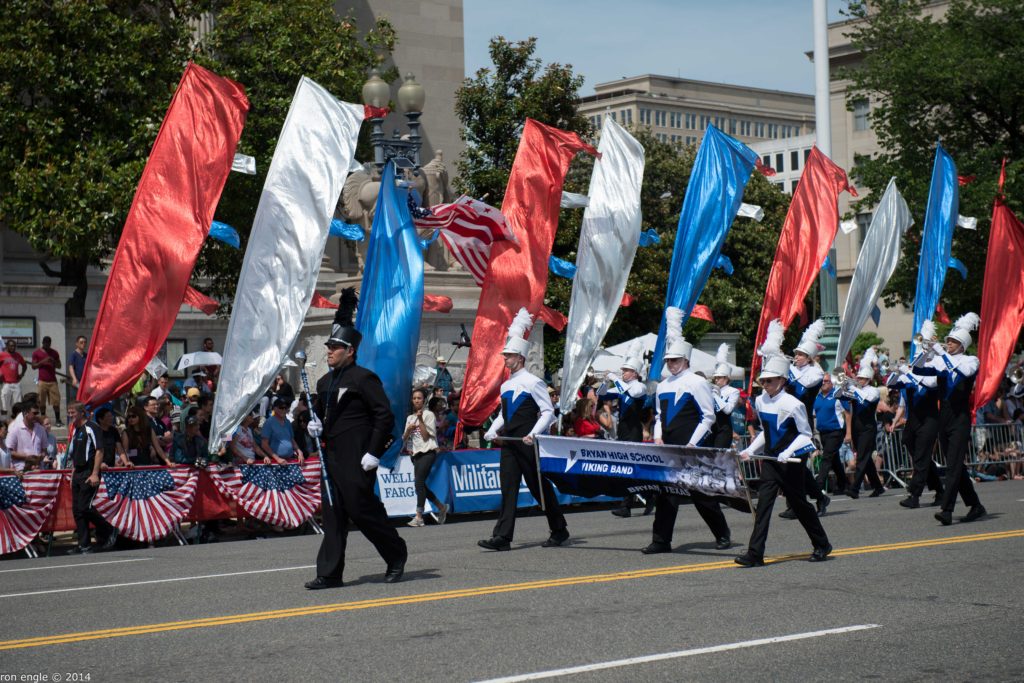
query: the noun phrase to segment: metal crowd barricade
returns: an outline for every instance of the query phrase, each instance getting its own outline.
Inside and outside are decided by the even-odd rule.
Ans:
[[[889,432],[880,427],[879,433],[880,437],[880,452],[883,462],[880,473],[884,478],[882,483],[887,484],[893,481],[897,482],[901,487],[906,488],[908,476],[913,470],[912,459],[907,449],[902,442],[903,430],[899,429]]]
[[[968,451],[966,461],[967,467],[975,467],[995,464],[1024,462],[1024,453],[1022,453],[1022,444],[1024,444],[1024,425],[1017,423],[978,424],[973,426],[968,444]]]

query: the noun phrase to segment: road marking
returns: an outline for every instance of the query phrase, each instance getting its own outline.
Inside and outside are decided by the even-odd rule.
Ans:
[[[46,566],[40,566],[0,570],[0,573],[21,572],[30,571],[34,572],[43,570],[60,569],[79,567],[90,567],[109,564],[133,562],[146,561],[152,560],[154,558],[133,558],[127,559],[105,561],[67,564],[62,564]]]
[[[275,610],[270,611],[220,616],[82,632],[77,632],[4,641],[0,641],[0,651],[199,628],[204,628],[269,620],[328,614],[339,612],[469,598],[532,590],[639,579],[700,572],[722,569],[740,569],[731,559],[723,561],[642,569],[606,574],[567,577],[435,592]],[[915,549],[963,543],[998,540],[1024,537],[1024,529],[851,548],[835,551],[834,555],[846,556],[879,552]],[[768,559],[769,564],[807,556],[801,554]]]
[[[162,579],[133,582],[75,587],[6,594],[0,594],[0,599],[50,594],[125,587],[207,579],[276,572],[315,568],[315,565],[305,565],[303,566],[265,569],[226,573]]]
[[[557,677],[608,669],[721,652],[757,647],[774,644],[873,629],[881,626],[877,624],[863,624],[781,636],[744,641],[726,644],[624,659],[533,673],[486,680],[479,683],[516,683]]]

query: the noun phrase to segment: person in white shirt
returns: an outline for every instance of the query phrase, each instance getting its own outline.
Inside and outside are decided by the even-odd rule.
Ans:
[[[620,441],[644,442],[644,423],[647,389],[640,377],[643,366],[643,343],[637,342],[632,345],[621,367],[621,377],[610,373],[598,392],[599,396],[606,396],[610,394],[609,387],[614,385],[618,396],[618,421],[616,425],[616,439]],[[613,515],[626,518],[631,516],[630,501],[632,495],[623,499],[622,505],[612,510]],[[649,495],[645,503],[645,515],[650,513],[654,507],[654,496]]]
[[[510,376],[500,387],[501,407],[499,414],[483,438],[491,442],[501,437],[500,476],[502,500],[501,510],[491,538],[478,541],[480,547],[495,551],[509,550],[513,538],[520,483],[524,479],[533,497],[539,501],[543,493],[550,534],[542,547],[557,547],[567,542],[570,536],[551,482],[539,476],[532,446],[535,435],[546,433],[554,419],[554,409],[544,381],[525,370],[525,358],[530,344],[525,338],[533,324],[533,318],[523,307],[513,320],[502,355]]]
[[[859,498],[861,486],[866,475],[872,488],[871,498],[884,494],[885,490],[872,457],[876,447],[877,426],[876,415],[881,396],[878,389],[870,384],[875,375],[874,362],[876,358],[873,347],[864,352],[856,379],[857,386],[851,388],[848,395],[851,403],[853,445],[856,456],[856,467],[852,484],[846,491],[848,496],[855,499]]]
[[[426,481],[430,473],[437,455],[438,445],[436,438],[436,415],[426,408],[427,389],[417,388],[412,391],[412,411],[407,418],[403,438],[405,449],[410,455],[414,466],[414,487],[417,499],[415,517],[407,524],[412,527],[421,527],[425,525],[423,515],[425,507],[425,502],[428,498],[437,511],[437,522],[443,525],[449,508],[427,487]]]
[[[803,403],[783,390],[789,370],[789,361],[784,356],[776,355],[767,358],[758,379],[764,391],[755,401],[754,408],[760,422],[761,430],[749,446],[740,453],[742,460],[749,460],[754,454],[762,453],[770,458],[762,463],[754,528],[746,552],[734,559],[736,563],[744,567],[762,566],[772,509],[780,489],[808,535],[814,548],[808,560],[815,562],[824,561],[833,549],[815,511],[806,498],[804,473],[807,458],[816,450],[812,440],[812,434]]]

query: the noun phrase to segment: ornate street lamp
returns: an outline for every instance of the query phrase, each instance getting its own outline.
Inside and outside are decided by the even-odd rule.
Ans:
[[[418,169],[420,165],[419,153],[422,141],[419,131],[422,112],[426,97],[424,87],[417,82],[410,72],[396,94],[399,108],[408,120],[408,139],[401,139],[398,130],[393,131],[392,139],[386,139],[383,128],[384,117],[371,117],[371,133],[370,140],[374,150],[374,164],[381,173],[386,162],[392,160],[398,168]],[[390,96],[390,87],[381,77],[375,68],[361,90],[364,104],[379,109],[387,106]]]

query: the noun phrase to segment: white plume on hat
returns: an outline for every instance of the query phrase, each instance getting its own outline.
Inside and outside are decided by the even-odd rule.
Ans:
[[[956,320],[952,329],[947,336],[947,339],[952,338],[959,342],[965,349],[971,345],[972,339],[970,332],[974,331],[980,325],[980,318],[976,313],[970,312],[963,315]]]
[[[765,341],[758,350],[758,354],[765,358],[775,355],[782,355],[781,346],[784,340],[785,329],[779,319],[770,321]]]
[[[930,319],[928,319],[923,322],[919,333],[924,341],[930,341],[936,338],[936,334],[937,334],[934,322]]]
[[[818,319],[806,328],[796,349],[797,350],[813,358],[818,355],[820,348],[818,340],[825,331],[825,323],[823,319]]]
[[[714,370],[713,377],[718,377],[723,376],[728,378],[731,374],[731,368],[728,361],[729,349],[729,345],[726,343],[721,343],[716,354],[716,366]]]
[[[515,353],[521,355],[525,358],[529,348],[529,343],[527,337],[533,326],[534,322],[534,318],[524,306],[519,311],[514,318],[509,328],[506,343],[502,353]]]
[[[638,373],[642,373],[643,363],[643,353],[644,355],[643,342],[639,339],[632,341],[628,349],[626,357],[621,367],[631,369]]]
[[[874,346],[871,346],[863,352],[857,374],[857,378],[873,379],[875,374],[874,364],[878,363],[878,357]]]
[[[665,311],[666,322],[666,345],[664,355],[665,359],[685,358],[689,360],[692,349],[692,345],[688,343],[682,335],[683,312],[680,308],[670,306]]]

